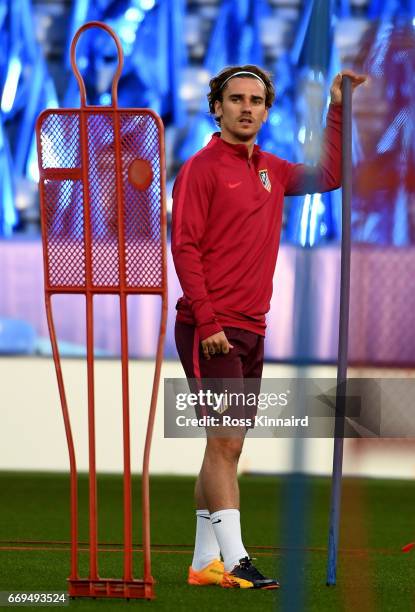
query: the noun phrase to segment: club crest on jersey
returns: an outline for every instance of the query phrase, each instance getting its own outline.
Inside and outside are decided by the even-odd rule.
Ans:
[[[262,183],[265,189],[269,192],[271,192],[271,183],[269,178],[268,171],[267,169],[261,169],[263,170],[259,170],[259,176]]]

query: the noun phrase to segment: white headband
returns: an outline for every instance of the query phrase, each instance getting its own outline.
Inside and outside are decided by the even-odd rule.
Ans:
[[[231,79],[240,75],[248,75],[255,78],[260,81],[263,85],[266,90],[266,86],[262,78],[256,74],[252,72],[246,71],[240,71],[233,74],[227,78],[224,82],[221,87],[221,89],[223,89],[227,82]]]

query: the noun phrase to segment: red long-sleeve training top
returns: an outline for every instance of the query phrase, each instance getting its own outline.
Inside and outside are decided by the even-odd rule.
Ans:
[[[273,279],[280,239],[284,195],[297,195],[328,191],[338,188],[341,183],[341,105],[329,105],[321,157],[317,167],[291,163],[261,150],[256,144],[251,159],[245,144],[231,144],[221,139],[220,133],[214,134],[208,144],[183,165],[176,179],[173,191],[172,248],[174,262],[184,295],[177,303],[178,320],[196,325],[201,340],[222,330],[223,326],[239,327],[265,336],[265,316],[270,306]]]

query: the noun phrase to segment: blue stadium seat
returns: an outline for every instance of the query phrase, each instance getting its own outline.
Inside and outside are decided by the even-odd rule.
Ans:
[[[32,325],[25,321],[16,319],[4,318],[0,318],[0,354],[31,354],[35,353],[37,332]]]

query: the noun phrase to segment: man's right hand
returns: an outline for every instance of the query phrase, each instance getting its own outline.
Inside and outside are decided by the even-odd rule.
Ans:
[[[228,341],[224,332],[222,331],[208,337],[201,341],[204,357],[209,360],[212,357],[210,356],[219,353],[228,353],[230,349],[235,348]]]

